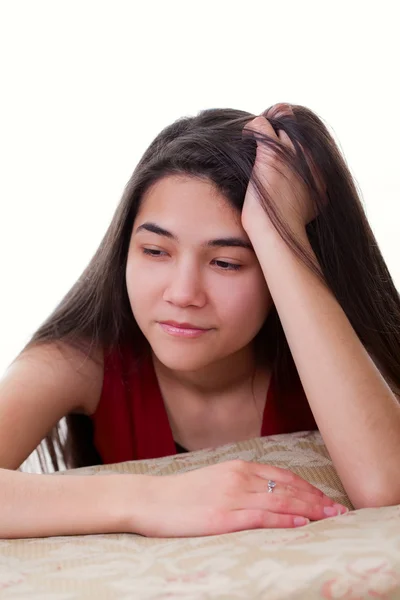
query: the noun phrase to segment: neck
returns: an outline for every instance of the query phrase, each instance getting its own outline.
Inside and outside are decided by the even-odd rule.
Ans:
[[[253,346],[249,347],[222,360],[194,371],[173,371],[160,362],[152,351],[152,358],[155,371],[160,384],[164,382],[177,388],[184,388],[187,392],[206,399],[211,399],[226,394],[238,389],[243,386],[248,386],[250,381],[255,376],[258,366]]]

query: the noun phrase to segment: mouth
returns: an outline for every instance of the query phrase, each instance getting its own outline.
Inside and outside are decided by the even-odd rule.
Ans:
[[[196,325],[188,323],[178,323],[174,321],[168,321],[166,322],[159,322],[160,327],[167,333],[171,335],[180,337],[193,338],[198,337],[206,333],[212,329],[201,328]]]
[[[167,320],[169,321],[160,322],[160,323],[181,329],[200,330],[208,330],[209,328],[202,327],[198,325],[190,323],[184,322],[180,323],[173,320]]]

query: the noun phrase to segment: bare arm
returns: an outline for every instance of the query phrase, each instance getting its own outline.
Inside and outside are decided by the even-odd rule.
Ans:
[[[258,230],[252,236],[252,241],[276,307],[314,417],[341,480],[354,506],[358,508],[393,505],[400,503],[400,494],[398,458],[400,451],[400,406],[397,397],[391,390],[360,341],[341,307],[329,289],[320,282],[297,258],[275,231],[267,231],[261,223]],[[316,262],[316,257],[309,242],[305,231],[301,231],[298,238]]]
[[[315,520],[337,516],[347,510],[297,475],[279,467],[240,460],[231,460],[182,473],[162,476],[146,475],[38,475],[0,469],[0,538],[44,537],[62,535],[81,535],[105,533],[134,533],[150,537],[186,537],[221,534],[255,528],[291,528]],[[271,478],[278,484],[275,494],[266,493],[267,482]]]
[[[51,475],[33,474],[4,469],[0,469],[0,539],[11,538],[44,537],[64,535],[76,535],[129,532],[136,519],[135,510],[139,512],[140,500],[143,490],[142,484],[147,475],[98,475],[94,476],[74,475]]]
[[[131,532],[138,524],[137,514],[142,511],[144,490],[144,485],[150,477],[145,475],[98,475],[58,474],[44,475],[15,471],[27,458],[56,423],[64,416],[72,412],[92,413],[100,397],[103,376],[102,353],[101,348],[96,351],[97,363],[87,359],[84,355],[65,345],[61,349],[52,344],[47,344],[29,350],[15,360],[0,380],[0,538],[16,538],[124,532]]]

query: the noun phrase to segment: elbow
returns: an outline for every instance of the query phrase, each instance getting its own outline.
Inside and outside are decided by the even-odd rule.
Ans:
[[[356,510],[364,508],[379,508],[400,505],[400,490],[395,486],[391,486],[391,488],[384,488],[365,491],[366,492],[360,494],[353,500],[351,499],[353,505]]]

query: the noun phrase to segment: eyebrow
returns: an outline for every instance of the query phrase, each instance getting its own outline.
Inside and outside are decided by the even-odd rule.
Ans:
[[[202,244],[203,247],[240,247],[254,251],[253,246],[248,242],[239,237],[229,236],[231,237],[220,238],[208,241]],[[144,230],[169,238],[179,243],[178,237],[167,230],[151,222],[145,222],[136,229],[135,234]]]

